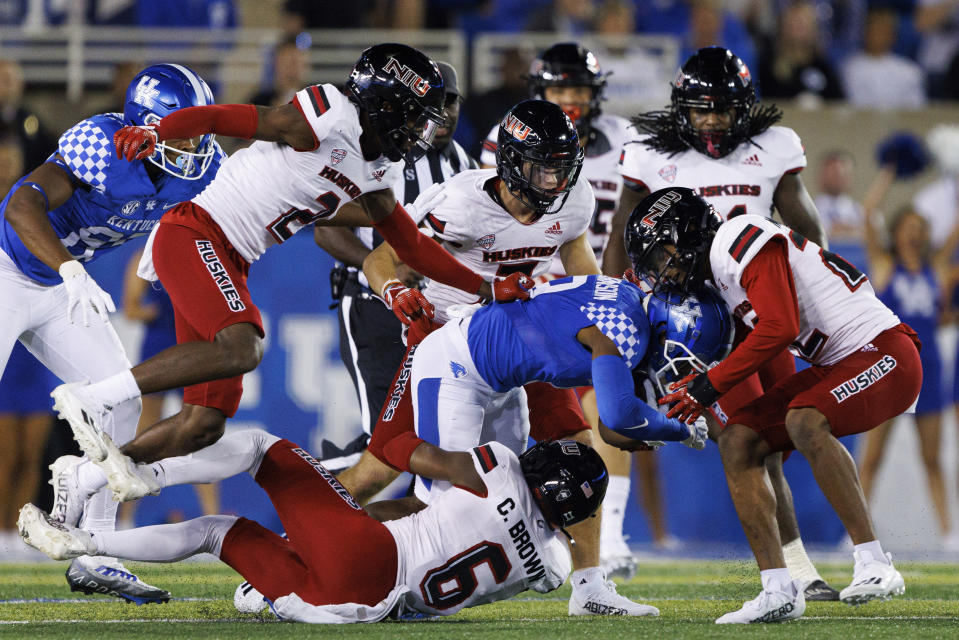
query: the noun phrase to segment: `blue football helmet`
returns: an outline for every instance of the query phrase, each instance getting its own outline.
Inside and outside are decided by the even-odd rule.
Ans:
[[[649,319],[651,330],[650,348],[647,354],[647,375],[654,385],[660,397],[668,393],[668,385],[681,379],[690,373],[706,371],[708,367],[726,357],[731,349],[734,330],[731,317],[723,300],[713,287],[705,285],[684,297],[680,292],[662,292],[644,297],[644,307]]]
[[[207,84],[197,73],[182,65],[169,63],[148,66],[137,74],[129,85],[126,95],[123,115],[126,122],[133,125],[154,124],[166,115],[185,107],[210,105],[214,103],[212,92]],[[212,161],[216,148],[213,134],[207,134],[201,137],[193,152],[178,150],[161,142],[157,142],[155,154],[146,159],[174,177],[189,180],[201,179]]]

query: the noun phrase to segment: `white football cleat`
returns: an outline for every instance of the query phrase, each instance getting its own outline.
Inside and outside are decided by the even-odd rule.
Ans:
[[[137,605],[156,603],[160,604],[170,601],[171,594],[167,591],[143,582],[139,577],[126,569],[117,559],[93,556],[83,556],[72,561],[65,574],[72,591],[78,591],[89,595],[98,594],[115,597]]]
[[[896,595],[902,595],[905,591],[905,585],[902,575],[894,567],[892,563],[891,554],[885,553],[888,563],[873,558],[871,554],[867,552],[854,551],[855,564],[854,569],[854,576],[851,584],[840,592],[840,600],[846,604],[855,605],[860,605],[873,600],[886,600]]]
[[[103,460],[95,463],[102,469],[107,478],[107,483],[114,494],[114,501],[123,502],[137,499],[149,494],[156,495],[160,492],[161,488],[151,467],[145,464],[137,464],[130,458],[121,452],[108,434],[103,433],[101,439],[108,453]]]
[[[746,602],[740,610],[727,613],[715,620],[715,624],[737,624],[781,622],[798,618],[802,616],[806,608],[804,594],[797,581],[792,581],[790,588],[794,593],[783,591],[762,591],[757,598]]]
[[[49,482],[54,487],[54,498],[50,516],[55,520],[70,526],[77,526],[82,515],[85,503],[91,495],[81,490],[78,483],[77,467],[85,460],[77,456],[67,455],[59,458],[49,466],[53,476]]]
[[[242,613],[258,613],[269,607],[269,604],[265,597],[248,582],[244,580],[237,588],[234,595],[234,604],[236,609]]]
[[[41,551],[54,560],[65,560],[95,553],[96,549],[88,532],[56,521],[51,516],[32,504],[28,503],[21,508],[17,524],[20,535],[26,543]]]
[[[660,612],[656,607],[634,602],[616,592],[616,587],[615,583],[607,579],[604,571],[601,580],[580,580],[579,584],[573,584],[573,588],[568,605],[568,612],[570,616],[589,615],[626,616],[658,616]]]
[[[108,452],[103,440],[102,421],[104,414],[112,409],[85,397],[83,391],[84,383],[65,383],[55,388],[51,394],[54,400],[54,409],[58,412],[59,417],[67,421],[79,446],[88,457],[95,462],[104,460]]]

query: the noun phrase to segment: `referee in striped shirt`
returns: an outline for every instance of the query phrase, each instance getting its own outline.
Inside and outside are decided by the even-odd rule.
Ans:
[[[372,227],[342,228],[315,225],[314,233],[315,242],[338,261],[331,275],[334,298],[339,297],[340,354],[357,390],[364,433],[342,448],[324,439],[318,456],[326,467],[336,471],[355,465],[367,444],[393,379],[405,353],[405,347],[402,341],[402,324],[392,311],[369,287],[361,268],[364,258],[384,240]],[[437,62],[447,91],[444,112],[446,124],[437,130],[432,149],[412,165],[406,167],[400,179],[391,186],[399,203],[411,203],[427,188],[467,169],[477,169],[478,165],[453,138],[463,98],[455,69],[446,62]],[[408,270],[403,282],[408,286],[415,286],[423,276]]]

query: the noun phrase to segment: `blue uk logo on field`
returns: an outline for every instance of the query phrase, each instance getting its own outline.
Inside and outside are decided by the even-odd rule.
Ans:
[[[463,377],[467,375],[467,371],[464,366],[454,361],[450,361],[450,367],[455,379],[456,378]]]

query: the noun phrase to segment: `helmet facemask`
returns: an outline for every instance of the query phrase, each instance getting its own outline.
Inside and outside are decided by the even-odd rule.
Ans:
[[[165,172],[182,180],[197,180],[202,178],[213,159],[215,151],[214,134],[206,134],[199,138],[198,144],[194,147],[194,151],[183,150],[161,141],[156,142],[154,153],[146,160]],[[144,118],[144,122],[149,125],[158,122],[161,118],[155,114],[149,113]]]
[[[424,106],[412,99],[403,102],[400,109],[395,109],[393,105],[384,101],[379,108],[368,110],[369,121],[376,132],[384,155],[391,161],[396,162],[404,160],[408,163],[414,162],[421,157],[431,148],[437,129],[444,124],[445,118],[442,111],[429,106]]]
[[[541,214],[553,213],[560,210],[564,204],[577,180],[582,166],[582,153],[551,158],[542,158],[539,154],[532,152],[521,153],[508,151],[504,160],[507,169],[505,181],[510,193],[528,207]]]

